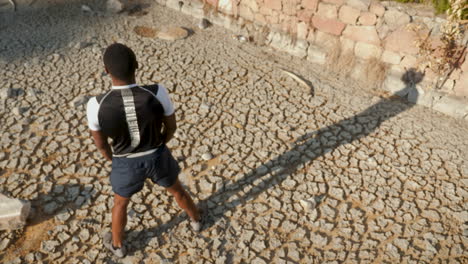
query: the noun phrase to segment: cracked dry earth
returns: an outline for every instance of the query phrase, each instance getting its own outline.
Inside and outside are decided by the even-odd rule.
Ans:
[[[1,23],[0,79],[3,87],[11,85],[16,94],[0,101],[1,142],[0,163],[0,192],[18,198],[31,200],[34,210],[26,227],[21,231],[0,233],[0,262],[11,263],[467,263],[468,229],[468,125],[425,108],[409,104],[389,96],[366,91],[346,79],[341,80],[315,65],[255,45],[236,42],[228,31],[215,26],[203,31],[196,29],[196,20],[155,5],[148,8],[149,14],[143,16],[111,15],[81,12],[79,1],[66,5],[54,4],[2,18],[16,23]],[[136,78],[142,83],[162,82],[169,90],[177,108],[178,129],[176,137],[169,145],[183,169],[180,178],[207,213],[205,230],[198,234],[191,231],[186,216],[164,190],[148,182],[142,192],[132,197],[126,239],[130,254],[123,260],[115,259],[102,245],[101,234],[110,227],[112,198],[109,180],[110,163],[106,163],[95,148],[87,130],[84,102],[87,96],[101,93],[110,88],[110,79],[102,74],[101,52],[113,39],[123,42],[135,49],[141,65]],[[131,31],[137,25],[160,27],[164,25],[184,26],[194,29],[194,34],[184,40],[169,42],[139,37]],[[282,72],[282,68],[296,72],[311,81],[315,89],[315,96]],[[310,207],[303,207],[301,200],[309,201]]]

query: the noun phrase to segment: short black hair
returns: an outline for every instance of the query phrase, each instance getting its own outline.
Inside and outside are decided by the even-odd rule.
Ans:
[[[103,56],[104,64],[110,74],[116,78],[122,80],[127,80],[133,76],[137,67],[137,62],[135,54],[130,48],[122,44],[118,43],[114,43],[107,47],[105,51]]]

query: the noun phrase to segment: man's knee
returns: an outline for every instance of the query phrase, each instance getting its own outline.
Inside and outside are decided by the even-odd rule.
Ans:
[[[117,195],[115,195],[114,202],[114,208],[126,208],[129,202],[129,198],[127,198]]]

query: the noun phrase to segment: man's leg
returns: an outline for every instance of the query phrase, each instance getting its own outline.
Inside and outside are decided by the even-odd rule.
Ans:
[[[130,199],[121,196],[117,194],[114,194],[114,206],[112,210],[112,238],[114,247],[122,247],[123,234],[127,221],[127,207]]]
[[[189,216],[193,221],[197,221],[197,222],[201,220],[200,213],[198,209],[189,195],[184,189],[180,183],[178,179],[175,184],[174,184],[170,187],[166,188],[175,198],[177,203]]]

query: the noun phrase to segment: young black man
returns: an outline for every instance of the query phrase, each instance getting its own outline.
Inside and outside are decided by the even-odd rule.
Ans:
[[[155,183],[167,189],[174,197],[179,206],[186,211],[191,220],[191,226],[196,231],[200,231],[202,225],[200,212],[191,198],[178,181],[178,175],[181,169],[165,144],[172,138],[177,128],[173,105],[164,86],[157,84],[145,86],[136,85],[135,72],[139,66],[134,52],[128,47],[122,44],[114,43],[107,48],[103,57],[105,70],[110,76],[112,80],[112,88],[107,92],[90,99],[87,106],[87,112],[88,124],[97,147],[104,157],[112,162],[112,168],[110,179],[114,195],[114,206],[112,210],[112,232],[104,235],[104,245],[118,257],[124,257],[126,253],[125,246],[123,242],[123,234],[127,219],[127,207],[131,196],[142,189],[145,181],[148,177]],[[107,143],[109,139],[113,140],[111,144]]]

